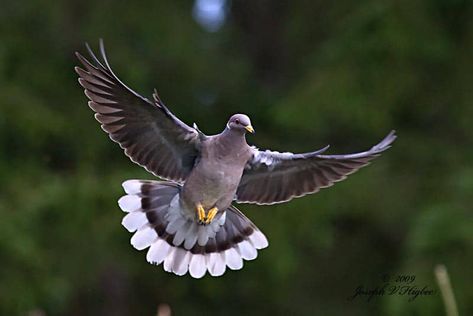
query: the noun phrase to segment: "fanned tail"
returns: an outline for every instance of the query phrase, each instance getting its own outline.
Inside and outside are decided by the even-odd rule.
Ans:
[[[208,225],[204,226],[197,223],[194,213],[186,209],[181,203],[179,197],[181,186],[173,182],[141,180],[129,180],[122,183],[127,195],[123,196],[118,202],[121,209],[128,213],[123,219],[122,224],[129,232],[135,232],[130,243],[138,250],[149,248],[147,255],[148,262],[158,265],[162,263],[165,271],[174,273],[178,275],[185,275],[188,271],[193,278],[202,278],[207,271],[213,276],[221,276],[227,268],[237,270],[243,268],[243,260],[254,260],[257,256],[257,250],[268,246],[267,240],[263,233],[243,214],[236,207],[231,206],[223,212],[219,212],[213,221]]]

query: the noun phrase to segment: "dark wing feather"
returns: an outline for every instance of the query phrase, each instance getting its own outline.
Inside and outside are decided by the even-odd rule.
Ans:
[[[260,151],[255,148],[253,156],[247,164],[236,193],[236,201],[242,203],[272,204],[284,202],[308,194],[317,192],[322,188],[328,187],[339,181],[343,180],[348,175],[367,165],[382,152],[389,148],[396,136],[393,130],[381,142],[365,152],[345,155],[321,155],[327,148],[314,152],[302,154],[282,153],[270,151]]]
[[[77,67],[75,69],[79,76],[79,82],[89,100],[89,107],[96,112],[95,117],[101,124],[102,129],[107,132],[112,140],[118,143],[125,150],[125,154],[134,162],[142,166],[147,170],[157,176],[176,181],[183,181],[193,168],[195,159],[199,154],[199,143],[202,138],[196,130],[183,123],[168,110],[155,91],[152,101],[139,95],[120,81],[109,66],[102,41],[100,41],[100,49],[102,61],[98,59],[86,43],[86,46],[93,64],[77,52],[76,55],[85,69]]]

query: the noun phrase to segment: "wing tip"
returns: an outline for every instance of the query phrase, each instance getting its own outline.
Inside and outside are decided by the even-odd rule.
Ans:
[[[380,153],[390,148],[394,141],[397,139],[396,130],[391,130],[389,134],[380,142],[372,148],[372,151],[377,152],[375,153]]]
[[[326,151],[330,148],[330,145],[329,144],[324,147],[311,153],[313,155],[321,154],[322,153]]]
[[[80,77],[81,79],[81,74],[80,72],[84,70],[78,66],[74,66],[74,70]]]
[[[83,66],[87,67],[87,65],[91,65],[90,63],[83,55],[76,51],[74,54],[79,61]],[[78,66],[74,67],[77,68],[77,67]]]

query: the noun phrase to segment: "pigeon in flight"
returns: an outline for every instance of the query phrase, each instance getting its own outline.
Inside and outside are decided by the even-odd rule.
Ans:
[[[143,97],[125,85],[113,72],[106,57],[103,42],[100,41],[100,60],[86,43],[90,61],[76,53],[84,68],[75,67],[79,82],[89,100],[88,105],[96,113],[95,117],[109,137],[120,146],[131,160],[162,180],[127,180],[122,184],[126,195],[119,199],[118,204],[125,213],[122,223],[127,230],[134,233],[130,242],[138,251],[148,248],[147,261],[156,265],[163,264],[165,271],[181,275],[188,273],[195,278],[202,278],[207,272],[212,276],[221,276],[227,268],[237,270],[242,268],[244,260],[254,260],[257,256],[257,250],[267,247],[268,242],[264,234],[241,212],[232,203],[272,204],[285,202],[294,198],[317,192],[322,188],[328,187],[364,166],[390,147],[396,136],[393,130],[378,144],[365,152],[343,155],[327,155],[323,153],[328,147],[312,152],[297,154],[258,149],[247,144],[245,134],[254,132],[249,116],[242,114],[232,115],[219,135],[207,136],[195,126],[191,127],[181,121],[163,103],[155,90],[151,99]]]

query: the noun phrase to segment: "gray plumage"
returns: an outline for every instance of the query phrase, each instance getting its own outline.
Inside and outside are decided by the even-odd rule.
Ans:
[[[189,273],[194,277],[201,277],[208,271],[213,277],[223,274],[226,268],[241,269],[244,260],[256,259],[257,250],[268,246],[266,238],[251,221],[233,206],[231,202],[244,203],[269,204],[285,202],[293,198],[316,192],[337,182],[366,165],[389,147],[396,138],[393,130],[378,144],[367,151],[348,155],[324,155],[325,148],[317,151],[301,154],[262,151],[247,144],[245,134],[253,131],[249,117],[243,114],[235,114],[229,120],[223,132],[217,135],[207,136],[195,126],[191,127],[184,123],[171,113],[155,91],[151,100],[141,96],[123,84],[113,72],[106,57],[102,41],[100,41],[101,61],[86,44],[92,62],[75,53],[84,68],[75,67],[80,83],[89,99],[89,107],[96,112],[95,117],[112,140],[120,144],[129,158],[153,174],[168,181],[127,180],[123,184],[126,195],[119,200],[120,207],[127,213],[122,223],[130,232],[135,232],[131,240],[132,245],[139,250],[149,247],[147,261],[157,264],[163,264],[165,270],[180,275]],[[201,205],[205,211],[216,207],[215,217],[208,218],[206,222],[198,219],[197,205]]]

